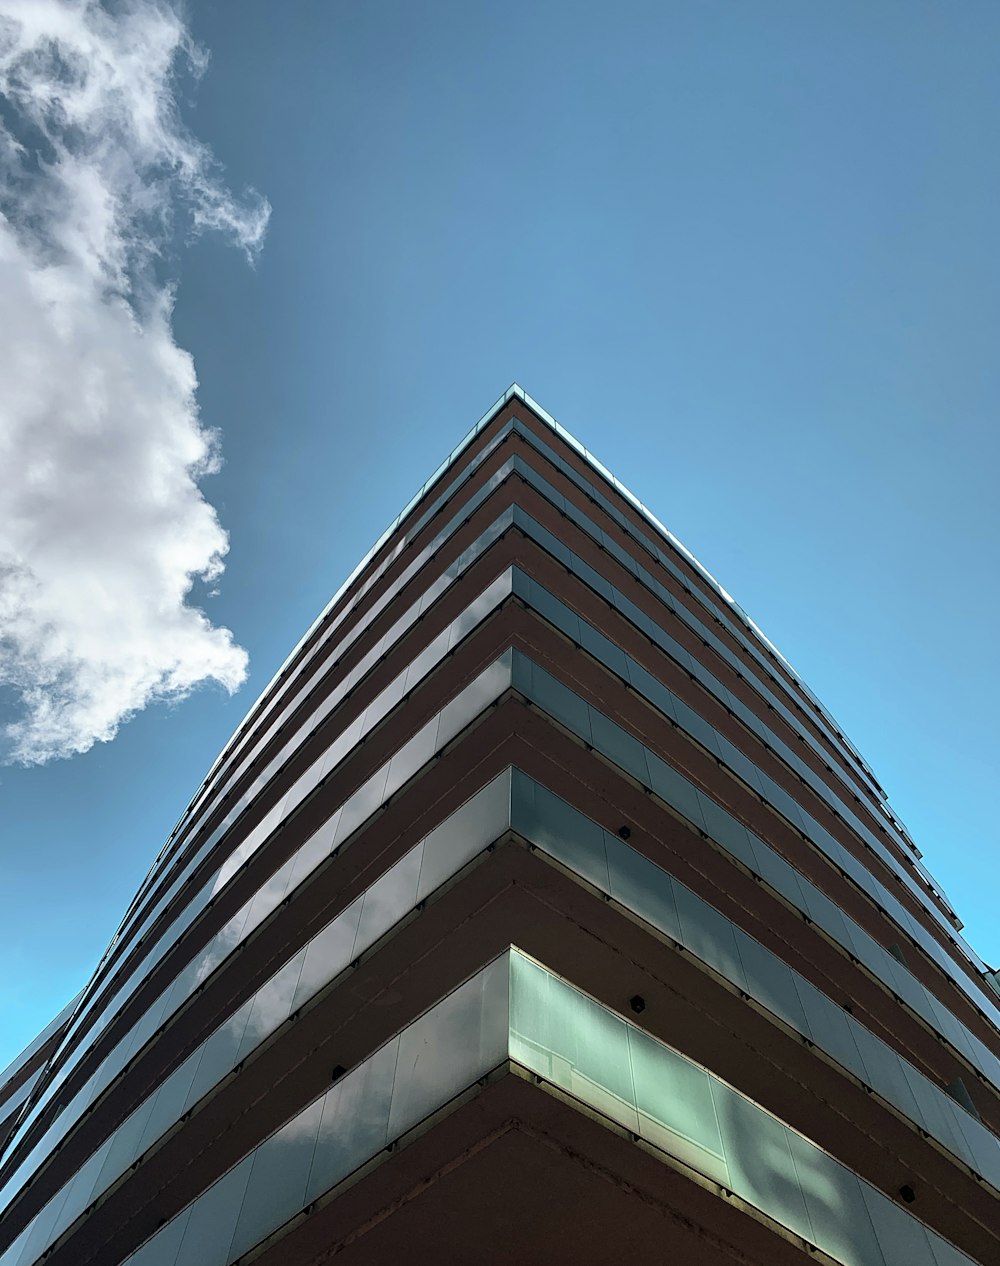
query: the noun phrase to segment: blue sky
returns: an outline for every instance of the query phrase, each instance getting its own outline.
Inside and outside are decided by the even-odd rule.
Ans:
[[[177,282],[169,337],[194,357],[201,425],[220,430],[224,466],[199,484],[230,540],[223,575],[193,588],[191,601],[250,654],[246,682],[231,695],[211,681],[182,701],[149,702],[108,741],[72,756],[0,770],[0,1067],[87,979],[141,878],[220,747],[327,598],[424,477],[513,379],[520,383],[624,480],[727,587],[818,693],[874,768],[985,960],[997,964],[997,637],[1000,274],[1000,81],[994,73],[1000,11],[994,3],[620,3],[274,3],[200,1],[186,15],[210,61],[199,82],[182,75],[176,89],[183,124],[225,167],[227,235],[177,233],[150,273]],[[236,673],[235,651],[216,644],[219,680]],[[10,679],[0,698],[8,721],[24,707]]]

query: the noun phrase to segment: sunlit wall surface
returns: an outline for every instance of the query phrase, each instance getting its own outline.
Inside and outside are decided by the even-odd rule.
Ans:
[[[935,1266],[1000,1260],[1000,995],[867,763],[755,624],[648,510],[523,392],[512,387],[444,462],[350,576],[259,699],[179,819],[87,987],[1,1077],[0,1092],[0,1264],[137,1262],[144,1266],[388,1259],[703,1262],[829,1260],[862,1266]]]

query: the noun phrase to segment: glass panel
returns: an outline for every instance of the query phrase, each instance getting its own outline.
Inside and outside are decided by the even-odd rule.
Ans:
[[[53,1227],[67,1198],[68,1192],[63,1190],[44,1206],[32,1221],[20,1259],[24,1263],[34,1262],[39,1257],[54,1238]],[[90,1178],[91,1187],[93,1184],[93,1174]]]
[[[576,614],[568,609],[543,586],[533,579],[531,579],[528,600],[538,613],[562,630],[575,641],[581,641],[581,627],[579,619]]]
[[[512,683],[513,687],[531,699],[535,699],[534,682],[534,666],[527,656],[519,652],[512,652]]]
[[[218,1027],[203,1045],[203,1054],[186,1100],[186,1108],[195,1103],[233,1069],[238,1061],[238,1053],[255,999],[250,998]]]
[[[200,1047],[160,1084],[152,1110],[139,1146],[139,1153],[143,1152],[178,1120],[184,1109],[184,1104],[193,1081],[203,1051]]]
[[[276,871],[258,891],[253,900],[242,933],[241,939],[246,939],[257,926],[266,919],[281,902],[286,892],[294,863],[294,859],[290,859]]]
[[[447,651],[452,630],[450,624],[430,642],[411,662],[402,677],[404,682],[404,691],[409,693],[429,673]]]
[[[960,1107],[955,1115],[963,1135],[972,1151],[975,1160],[974,1169],[995,1186],[1000,1186],[1000,1143],[994,1135]]]
[[[128,1044],[128,1054],[130,1058],[142,1048],[159,1026],[165,1014],[168,998],[169,989],[161,993],[157,999],[152,1003],[134,1029],[132,1036]]]
[[[675,881],[674,892],[682,933],[681,940],[688,950],[708,964],[741,989],[747,991],[747,983],[737,947],[732,923],[686,887]]]
[[[389,1122],[389,1137],[395,1139],[502,1062],[507,1056],[508,1012],[508,962],[506,954],[443,999],[400,1034]]]
[[[629,680],[637,692],[641,694],[652,702],[669,717],[675,718],[676,711],[672,694],[654,677],[643,667],[629,657],[628,664],[628,672]]]
[[[713,1079],[711,1087],[721,1130],[733,1190],[766,1213],[811,1242],[814,1233],[802,1194],[787,1137],[788,1131],[780,1122],[728,1087]]]
[[[228,934],[229,924],[205,946],[178,976],[170,992],[165,1011],[166,1016],[171,1015],[183,1005],[200,983],[207,979],[215,968],[229,952],[231,947],[223,938],[223,934]]]
[[[577,735],[587,741],[591,741],[591,731],[589,710],[585,701],[535,664],[532,673],[531,697],[542,709]]]
[[[324,1097],[322,1115],[305,1197],[307,1204],[340,1181],[366,1160],[385,1146],[388,1139],[388,1121],[399,1038],[394,1038],[332,1087]]]
[[[367,709],[355,718],[331,743],[323,760],[321,769],[324,777],[328,774],[353,750],[365,729]]]
[[[393,679],[390,683],[379,695],[372,705],[370,712],[374,712],[377,717],[381,718],[387,715],[401,700],[405,691],[406,683],[406,676],[405,672]]]
[[[805,904],[804,908],[811,918],[824,930],[842,945],[849,943],[844,916],[838,907],[824,894],[811,884],[802,884],[800,887]]]
[[[840,864],[847,874],[867,890],[866,885],[870,885],[871,881],[869,873],[859,860],[849,853],[843,850],[843,855],[840,860]],[[806,826],[807,832],[811,834],[811,819]]]
[[[61,1234],[64,1229],[71,1225],[91,1202],[100,1172],[111,1147],[110,1138],[86,1161],[68,1187],[65,1201],[61,1208],[57,1208],[57,1216],[54,1221],[55,1235]]]
[[[771,778],[761,773],[760,777],[764,790],[764,794],[772,805],[776,809],[797,828],[801,829],[803,825],[802,813],[794,798],[789,794]]]
[[[423,849],[422,841],[407,853],[365,891],[359,927],[353,957],[357,956],[377,940],[414,907]]]
[[[807,1020],[806,1033],[820,1048],[861,1079],[866,1080],[865,1067],[852,1034],[852,1024],[843,1010],[797,973],[792,972],[793,980]]]
[[[257,1148],[253,1156],[250,1176],[229,1254],[230,1259],[240,1256],[302,1209],[305,1204],[305,1193],[324,1104],[322,1097],[301,1112]]]
[[[697,790],[686,778],[654,754],[647,751],[646,755],[651,789],[686,818],[704,829],[705,823]]]
[[[600,826],[545,788],[519,773],[515,779],[513,798],[514,812],[512,825],[530,841],[605,891],[610,890],[603,831]]]
[[[679,724],[687,733],[716,756],[721,755],[717,734],[713,727],[692,708],[678,698],[675,703],[676,715]]]
[[[850,938],[848,948],[852,950],[855,956],[877,976],[881,978],[884,971],[884,962],[885,952],[872,937],[859,926],[852,921],[849,926]]]
[[[757,768],[747,757],[723,736],[719,736],[720,751],[724,762],[756,792],[762,791],[762,785]]]
[[[433,723],[423,727],[394,754],[390,762],[383,798],[386,799],[394,793],[426,764],[434,754],[437,734],[437,726]]]
[[[705,825],[706,833],[714,840],[751,869],[756,869],[756,860],[751,846],[749,833],[745,827],[712,800],[698,791],[698,799]]]
[[[25,1246],[33,1228],[34,1222],[32,1220],[0,1257],[0,1266],[15,1266]]]
[[[117,1045],[102,1063],[94,1080],[93,1085],[92,1097],[96,1100],[108,1086],[120,1070],[124,1052]]]
[[[293,999],[307,949],[303,948],[258,990],[254,997],[237,1056],[237,1062],[243,1059],[286,1020],[291,1012]]]
[[[971,1054],[964,1030],[957,1019],[951,1012],[930,990],[925,990],[927,1003],[933,1015],[937,1017],[939,1029],[952,1043],[960,1051]]]
[[[951,1244],[938,1235],[929,1228],[925,1228],[937,1266],[970,1266],[971,1259]]]
[[[127,1260],[127,1266],[175,1266],[177,1255],[191,1215],[190,1205],[160,1230]]]
[[[317,830],[296,853],[289,882],[289,891],[293,891],[328,855],[332,848],[336,822],[330,820]]]
[[[371,816],[380,807],[388,774],[388,766],[383,766],[356,791],[343,805],[334,843],[338,846]]]
[[[895,964],[891,984],[896,993],[914,1009],[919,1014],[923,1014],[926,1008],[926,997],[924,988],[914,977],[907,968],[900,964]]]
[[[493,582],[485,592],[454,620],[448,630],[448,646],[453,648],[473,629],[482,621],[485,617],[513,588],[513,577],[517,574],[516,569],[508,569],[506,573]],[[412,681],[408,674],[408,688]]]
[[[305,956],[292,1004],[292,1011],[297,1010],[348,965],[352,959],[361,913],[363,898],[359,896],[307,945]]]
[[[804,908],[803,884],[794,868],[786,861],[751,833],[750,841],[755,860],[753,869],[768,883],[800,909]]]
[[[423,899],[503,833],[510,824],[511,770],[507,770],[465,804],[425,838],[417,891],[417,901]]]
[[[925,1128],[939,1141],[957,1156],[975,1169],[975,1163],[971,1149],[966,1142],[956,1115],[959,1110],[945,1093],[910,1065],[904,1065],[904,1071],[910,1088],[917,1102]]]
[[[441,713],[437,742],[439,749],[457,734],[510,686],[512,676],[510,655],[505,653],[462,691]]]
[[[579,640],[582,646],[621,678],[628,681],[628,673],[625,656],[620,648],[586,622],[581,621],[579,627]]]
[[[110,1138],[110,1148],[95,1185],[95,1191],[102,1192],[122,1174],[128,1169],[135,1157],[138,1144],[152,1109],[153,1100],[150,1096],[122,1123]]]
[[[888,1266],[936,1266],[925,1230],[920,1222],[867,1183],[862,1180],[861,1189],[879,1244],[882,1248]]]
[[[610,893],[614,898],[669,937],[680,943],[682,935],[671,879],[663,870],[633,849],[613,838],[607,838],[606,846],[610,877]]]
[[[299,777],[293,785],[282,809],[282,819],[287,820],[312,790],[318,785],[325,774],[325,760],[321,757],[313,762]]]
[[[793,982],[791,971],[786,964],[752,938],[736,927],[735,934],[740,957],[747,979],[747,991],[758,1001],[795,1028],[800,1033],[808,1033],[808,1025]]]
[[[245,1158],[199,1197],[191,1206],[191,1211],[174,1266],[204,1266],[208,1263],[223,1263],[227,1261],[229,1248],[248,1182],[253,1154]]]
[[[879,1094],[887,1099],[912,1120],[919,1118],[919,1110],[903,1072],[899,1058],[896,1053],[861,1024],[856,1024],[852,1031],[867,1072],[867,1083]]]
[[[593,745],[616,764],[634,776],[644,785],[649,785],[649,775],[644,748],[636,739],[621,727],[596,710],[590,709],[592,739]]]
[[[729,1178],[708,1074],[704,1071],[631,1025],[628,1031],[629,1050],[635,1089],[640,1135],[706,1175],[728,1186]]]
[[[581,562],[579,566],[579,573],[582,579],[604,598],[611,600],[614,592],[610,583],[594,569]]]

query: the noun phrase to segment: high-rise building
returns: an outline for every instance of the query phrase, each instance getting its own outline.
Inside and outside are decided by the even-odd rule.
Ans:
[[[1000,1263],[1000,996],[869,767],[777,650],[676,539],[586,450],[515,386],[500,399],[408,504],[307,633],[222,753],[159,855],[87,988],[12,1070],[0,1095],[1,1266],[202,1266],[420,1262],[933,1266]]]

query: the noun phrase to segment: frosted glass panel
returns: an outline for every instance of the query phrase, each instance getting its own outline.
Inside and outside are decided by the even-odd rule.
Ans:
[[[511,957],[511,1056],[532,1070],[602,1110],[637,1133],[638,1129],[626,1023],[520,954]]]
[[[796,1173],[813,1229],[813,1241],[846,1266],[884,1266],[884,1258],[879,1248],[862,1193],[862,1185],[857,1175],[833,1161],[816,1147],[790,1129],[786,1134]]]
[[[391,1140],[441,1107],[508,1056],[730,1190],[848,1266],[964,1266],[969,1260],[927,1231],[918,1220],[738,1092],[513,948],[461,986],[349,1073],[257,1148],[130,1259],[131,1266],[221,1266],[253,1247],[310,1202],[378,1154]]]
[[[813,1232],[787,1139],[786,1127],[729,1087],[713,1079],[712,1091],[723,1137],[733,1190],[772,1217],[805,1238],[812,1240]]]
[[[632,1026],[628,1035],[640,1130],[642,1136],[718,1182],[728,1185],[729,1177],[708,1074]]]
[[[600,1056],[619,1054],[595,1023],[594,1008],[626,1028],[639,1135],[702,1173],[722,1183],[775,1220],[848,1266],[936,1266],[930,1246],[941,1244],[940,1266],[967,1266],[970,1260],[929,1232],[918,1219],[861,1180],[833,1158],[704,1069],[610,1012],[514,949],[511,953],[511,1056],[612,1118],[622,1120],[620,1079],[616,1094],[609,1093],[612,1080],[621,1076]],[[594,1048],[589,1057],[589,1076],[581,1076],[579,1050],[585,1044]]]

